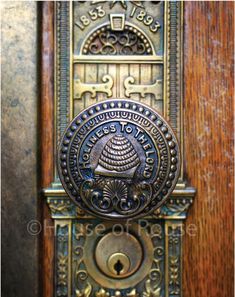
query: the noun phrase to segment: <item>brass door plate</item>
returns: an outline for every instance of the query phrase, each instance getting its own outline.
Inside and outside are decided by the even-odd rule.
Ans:
[[[53,184],[44,191],[55,225],[55,271],[54,296],[79,297],[171,297],[182,296],[182,241],[184,221],[195,194],[195,189],[186,185],[181,159],[184,159],[183,145],[182,82],[182,38],[183,2],[147,1],[115,1],[93,0],[95,1],[55,2],[55,156],[58,150],[58,171],[55,163],[55,175]],[[140,129],[144,132],[142,140],[147,139],[148,145],[153,147],[154,165],[145,170],[147,155],[133,133]],[[90,155],[92,162],[87,165],[86,155],[93,136],[99,140]],[[129,158],[119,159],[114,162],[109,158],[128,148]],[[107,206],[111,194],[122,203],[122,207],[118,203]],[[162,143],[158,143],[151,131],[158,133],[162,138]],[[76,143],[78,135],[83,135],[80,146]],[[134,201],[141,201],[142,204],[135,206]],[[112,150],[112,154],[106,153]]]

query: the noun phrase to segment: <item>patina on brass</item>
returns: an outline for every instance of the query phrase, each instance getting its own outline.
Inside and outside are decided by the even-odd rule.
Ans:
[[[145,280],[150,278],[151,280],[155,273],[159,273],[161,275],[162,264],[162,250],[158,245],[161,240],[154,239],[151,234],[145,228],[141,228],[138,223],[131,223],[128,228],[125,223],[121,224],[115,222],[117,225],[114,231],[114,223],[109,221],[102,224],[105,227],[103,235],[100,235],[95,232],[90,236],[86,236],[86,240],[83,249],[83,260],[87,269],[88,275],[96,281],[99,285],[104,287],[118,290],[127,289],[135,286]],[[112,257],[117,260],[123,261],[124,274],[117,275],[110,266],[110,258],[112,261]],[[126,268],[125,265],[128,265],[127,257],[130,263],[129,269],[125,272]],[[118,257],[117,253],[125,254],[122,258]],[[158,263],[153,265],[154,257]],[[101,225],[97,224],[93,230]],[[161,225],[157,226],[161,229]]]
[[[126,232],[118,236],[110,232],[103,237],[98,243],[95,250],[95,258],[98,266],[102,272],[111,277],[116,278],[122,278],[127,277],[135,273],[141,264],[143,256],[143,252],[142,247],[140,243],[136,237],[131,234]]]
[[[162,98],[162,80],[157,80],[152,84],[147,84],[149,85],[144,84],[138,85],[139,84],[135,84],[134,85],[135,81],[134,77],[130,76],[126,78],[124,82],[125,91],[125,95],[129,98],[131,94],[138,93],[140,94],[142,98],[144,98],[146,94],[152,94],[155,96],[155,100],[161,100]]]
[[[74,98],[77,99],[81,99],[83,94],[89,92],[87,93],[91,93],[91,98],[95,98],[97,93],[99,92],[104,93],[106,93],[108,97],[111,97],[112,95],[113,80],[111,76],[109,75],[104,75],[102,78],[102,83],[100,83],[86,84],[81,82],[80,79],[75,79],[74,82]]]
[[[107,265],[111,274],[112,277],[117,277],[117,278],[121,277],[125,277],[128,276],[127,273],[130,269],[130,261],[129,257],[126,254],[118,252],[113,254],[108,258]]]
[[[52,217],[55,221],[56,236],[55,243],[55,297],[182,297],[181,275],[182,271],[182,244],[183,224],[195,194],[195,189],[186,185],[182,163],[180,159],[180,150],[183,159],[182,69],[183,3],[175,1],[115,1],[96,0],[92,1],[59,1],[55,3],[55,148],[58,153],[58,172],[55,165],[55,180],[51,187],[45,190]],[[118,244],[114,245],[113,228],[117,224],[123,231]],[[102,230],[101,234],[96,230]],[[129,236],[129,242],[125,236]]]
[[[168,123],[154,110],[143,104],[128,100],[114,99],[114,100],[97,103],[77,115],[67,128],[62,139],[58,152],[58,171],[63,186],[70,197],[79,207],[99,217],[113,219],[126,219],[130,217],[145,216],[152,212],[164,202],[174,189],[180,172],[180,156],[179,147],[175,135]]]

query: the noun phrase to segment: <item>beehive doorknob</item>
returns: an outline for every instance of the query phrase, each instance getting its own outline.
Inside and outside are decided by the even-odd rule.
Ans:
[[[95,216],[110,219],[124,219],[143,216],[148,214],[161,206],[174,189],[179,175],[180,167],[180,156],[179,147],[175,136],[169,124],[154,110],[138,102],[116,99],[95,104],[82,112],[75,117],[66,130],[58,150],[58,171],[63,187],[71,199],[81,208]]]

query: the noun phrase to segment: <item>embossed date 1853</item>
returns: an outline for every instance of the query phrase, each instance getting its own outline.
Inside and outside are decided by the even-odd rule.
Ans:
[[[106,14],[102,6],[98,6],[94,8],[89,10],[85,16],[85,14],[80,17],[80,20],[75,22],[75,25],[82,30],[83,30],[93,21],[97,20],[99,18],[103,18]]]

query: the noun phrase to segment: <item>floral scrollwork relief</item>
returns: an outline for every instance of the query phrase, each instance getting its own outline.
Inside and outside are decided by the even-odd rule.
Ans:
[[[140,297],[136,290],[137,289],[133,289],[128,293],[125,294],[127,295],[124,295],[119,291],[118,290],[114,292],[114,295],[110,295],[110,293],[104,289],[103,288],[99,288],[101,289],[97,292],[95,294],[96,297]]]
[[[90,283],[87,283],[86,287],[82,290],[76,290],[76,297],[88,297],[90,296],[92,291],[92,287]]]
[[[155,286],[154,288],[151,284],[151,282],[149,278],[145,283],[145,290],[143,294],[143,297],[161,297],[161,287]]]

